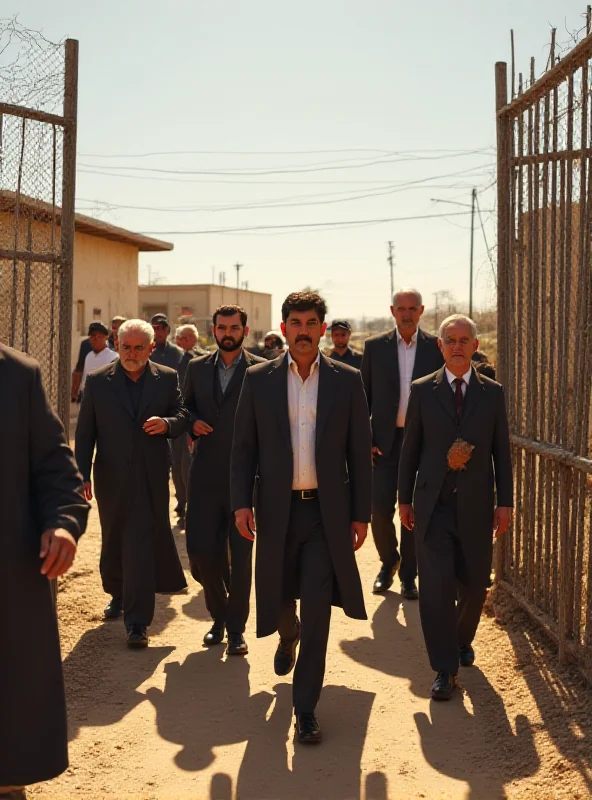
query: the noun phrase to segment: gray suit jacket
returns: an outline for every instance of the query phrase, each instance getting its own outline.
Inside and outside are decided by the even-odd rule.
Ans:
[[[269,635],[277,629],[282,600],[282,570],[285,540],[289,522],[293,473],[293,457],[288,410],[288,361],[286,353],[275,360],[254,366],[247,370],[236,414],[231,470],[231,500],[233,510],[252,506],[256,476],[258,485],[256,506],[257,528],[256,568],[257,602],[257,629],[259,637]],[[337,363],[321,355],[320,363],[316,426],[316,464],[319,500],[324,529],[332,558],[336,581],[335,602],[342,605],[347,616],[362,619],[366,617],[361,585],[354,554],[350,527],[352,521],[370,521],[372,468],[371,459],[371,435],[367,405],[359,372],[350,366]]]

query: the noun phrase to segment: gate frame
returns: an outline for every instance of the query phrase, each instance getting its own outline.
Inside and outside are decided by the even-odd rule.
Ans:
[[[57,410],[68,437],[70,418],[70,398],[74,251],[77,121],[78,99],[78,62],[79,44],[77,40],[67,39],[64,44],[64,89],[63,112],[61,116],[26,107],[0,102],[0,142],[3,116],[11,116],[44,123],[61,128],[63,132],[62,188],[60,226],[60,254],[35,253],[29,250],[0,249],[0,259],[14,262],[23,261],[30,263],[47,263],[59,267],[60,283],[59,329],[58,394]],[[17,192],[17,205],[20,196]]]

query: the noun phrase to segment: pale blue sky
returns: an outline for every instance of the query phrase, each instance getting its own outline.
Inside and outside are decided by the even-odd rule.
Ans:
[[[297,4],[276,0],[175,1],[103,0],[99,3],[35,0],[2,0],[2,17],[19,12],[21,22],[55,40],[67,35],[80,40],[79,165],[77,194],[79,211],[99,210],[102,219],[175,242],[174,252],[141,257],[143,277],[148,263],[169,282],[205,282],[224,269],[229,284],[235,285],[234,262],[244,264],[241,276],[254,289],[273,292],[275,318],[284,295],[307,284],[323,288],[333,316],[378,316],[388,312],[389,290],[386,241],[396,242],[396,284],[416,285],[430,304],[436,290],[450,289],[461,302],[468,299],[469,216],[395,222],[337,229],[180,236],[163,232],[376,219],[468,211],[462,207],[432,203],[433,197],[470,202],[470,186],[487,187],[495,178],[493,150],[465,155],[495,145],[494,62],[509,59],[509,29],[515,28],[518,68],[528,72],[530,55],[537,59],[537,75],[545,68],[550,24],[557,25],[559,42],[568,40],[567,31],[582,27],[583,0],[516,0],[403,3],[384,0],[302,0]],[[495,294],[481,230],[476,228],[476,305],[491,303]],[[107,173],[117,166],[151,167],[179,173],[151,173],[151,180],[89,174],[84,164]],[[187,212],[105,208],[95,201],[134,206],[200,209]],[[135,158],[130,156],[154,151],[217,151],[213,153]],[[256,176],[208,176],[187,172],[277,171]],[[491,190],[480,197],[484,218],[489,219],[496,193]],[[394,152],[423,150],[423,159],[402,163]],[[252,208],[253,204],[280,201],[301,205],[281,208]],[[424,180],[422,188],[393,192],[396,184]],[[321,164],[324,169],[297,174],[292,171]],[[466,151],[443,159],[435,150]],[[257,151],[258,155],[230,155],[219,151]],[[491,245],[495,231],[490,218],[486,225]],[[125,154],[123,158],[96,158],[97,154]],[[371,160],[389,162],[351,168]]]

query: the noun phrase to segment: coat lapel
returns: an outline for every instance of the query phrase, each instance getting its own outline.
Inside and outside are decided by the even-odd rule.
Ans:
[[[395,327],[385,341],[387,348],[387,368],[389,377],[399,392],[400,382],[398,347],[398,339]]]
[[[457,422],[457,416],[453,393],[446,377],[445,368],[443,367],[435,374],[433,387],[437,398],[446,412],[456,424]]]
[[[472,373],[471,378],[467,386],[464,402],[464,407],[461,425],[464,425],[475,409],[485,392],[485,386],[478,372],[472,366]]]
[[[271,369],[269,374],[270,384],[270,392],[273,392],[273,398],[270,396],[270,408],[274,409],[280,428],[291,453],[292,447],[289,417],[288,394],[288,362],[287,353],[286,353],[271,363]]]
[[[160,373],[157,365],[150,361],[149,360],[147,367],[138,410],[138,419],[142,419],[143,416],[158,387],[160,379]]]
[[[319,379],[317,403],[316,432],[315,436],[317,449],[318,449],[322,434],[330,415],[336,389],[336,376],[338,369],[325,356],[321,354],[319,368]]]
[[[113,362],[112,369],[107,379],[111,382],[119,400],[128,412],[133,420],[135,417],[132,401],[126,385],[126,379],[125,371],[118,359]]]

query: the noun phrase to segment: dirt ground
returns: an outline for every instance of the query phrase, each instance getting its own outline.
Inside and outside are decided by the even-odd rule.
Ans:
[[[149,650],[128,651],[122,622],[102,622],[105,600],[98,573],[100,534],[95,508],[88,532],[82,540],[73,571],[60,582],[59,602],[65,673],[69,705],[71,767],[60,779],[29,789],[32,798],[108,798],[112,800],[375,800],[418,798],[571,798],[592,797],[592,694],[573,669],[556,670],[556,654],[527,624],[522,614],[509,610],[504,627],[484,615],[476,643],[477,663],[461,672],[461,689],[450,703],[435,703],[427,699],[432,677],[425,653],[416,602],[401,601],[398,581],[384,598],[367,593],[368,622],[350,620],[338,609],[334,610],[325,686],[318,710],[326,741],[318,748],[293,746],[290,677],[279,679],[272,673],[276,637],[256,640],[251,620],[246,634],[251,651],[247,658],[224,658],[224,647],[205,649],[200,642],[209,625],[202,592],[187,572],[189,592],[159,599]],[[378,567],[373,543],[369,539],[358,556],[364,586],[369,589]],[[178,547],[187,569],[184,534],[176,529]]]

